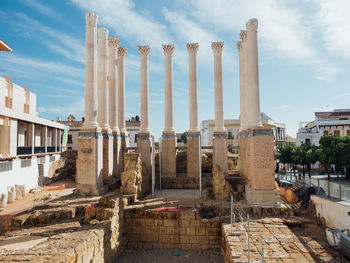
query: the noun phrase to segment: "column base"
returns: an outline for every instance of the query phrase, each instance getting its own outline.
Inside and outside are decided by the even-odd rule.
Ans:
[[[142,178],[142,183],[143,185],[141,195],[152,192],[151,191],[152,167],[152,138],[150,134],[151,133],[138,133],[137,146],[137,152],[141,154],[141,164],[142,168],[141,172]]]
[[[199,153],[200,141],[199,136],[200,138],[200,133],[198,132],[189,132],[187,138],[187,177],[198,178],[199,176],[199,169],[200,171],[199,162]]]
[[[120,143],[119,160],[119,164],[118,171],[120,175],[124,170],[124,155],[127,151],[127,149],[125,148],[129,147],[129,138],[126,132],[121,132],[120,135]]]
[[[78,141],[78,157],[76,162],[77,172],[76,178],[77,188],[81,193],[92,195],[98,195],[104,193],[103,170],[103,136],[100,129],[83,129],[79,132]]]
[[[110,133],[103,133],[103,180],[105,184],[111,183],[113,174],[113,135]]]
[[[117,178],[119,177],[120,179],[119,167],[119,163],[120,157],[119,159],[120,154],[121,142],[121,138],[119,132],[115,132],[114,134],[113,132],[113,177]]]
[[[247,201],[251,204],[265,205],[272,206],[277,205],[281,203],[280,192],[279,190],[275,189],[268,189],[270,190],[262,189],[254,189],[247,187],[245,189],[245,197]]]
[[[163,132],[162,139],[162,177],[176,177],[176,137],[175,132]]]
[[[227,175],[228,171],[227,156],[227,132],[225,131],[223,132],[214,132],[213,137],[213,171],[215,167],[216,164],[224,174],[225,175]]]

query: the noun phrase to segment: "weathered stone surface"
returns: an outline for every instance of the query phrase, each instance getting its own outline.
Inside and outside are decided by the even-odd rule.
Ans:
[[[232,190],[232,186],[229,184],[225,178],[225,176],[224,172],[220,169],[218,165],[214,165],[213,174],[213,190],[215,195],[215,199],[220,200],[225,199],[223,200],[227,200],[230,198]]]

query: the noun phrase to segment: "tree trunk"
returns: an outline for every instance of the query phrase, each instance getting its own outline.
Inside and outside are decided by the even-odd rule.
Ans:
[[[305,165],[303,163],[303,177],[305,177]]]

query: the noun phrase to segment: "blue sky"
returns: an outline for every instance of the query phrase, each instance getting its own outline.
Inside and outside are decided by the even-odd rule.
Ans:
[[[136,46],[147,44],[152,48],[149,58],[150,80],[150,122],[152,133],[158,137],[164,127],[164,64],[161,44],[175,44],[174,63],[174,127],[177,132],[188,130],[188,66],[186,42],[199,42],[198,63],[198,82],[199,120],[214,119],[213,56],[210,45],[212,41],[224,41],[223,62],[224,112],[226,118],[239,118],[239,108],[238,52],[236,48],[240,30],[245,28],[245,22],[250,18],[256,17],[259,21],[259,40],[260,86],[261,110],[274,119],[287,125],[287,134],[295,137],[299,121],[312,120],[314,111],[329,110],[336,108],[350,108],[350,73],[350,26],[349,28],[350,0],[293,0],[289,1],[267,0],[199,0],[128,1],[116,0],[54,0],[50,1],[30,0],[0,0],[0,37],[13,48],[13,52],[0,52],[0,76],[11,75],[13,82],[23,86],[27,85],[31,91],[37,94],[37,108],[40,116],[53,120],[58,116],[65,118],[72,112],[78,119],[83,116],[84,102],[85,12],[92,11],[99,15],[98,25],[108,28],[110,36],[117,36],[129,51],[126,57],[126,112],[128,118],[139,113],[139,55]]]

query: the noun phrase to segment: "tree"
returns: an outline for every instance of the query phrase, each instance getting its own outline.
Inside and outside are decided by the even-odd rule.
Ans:
[[[277,148],[277,149],[279,153],[279,161],[282,163],[291,165],[295,175],[295,169],[293,157],[293,149],[295,149],[295,143],[289,142],[285,142],[287,143],[281,143]]]
[[[185,144],[187,144],[187,139],[188,131],[185,131],[181,136],[180,141],[184,143]]]
[[[73,114],[71,114],[67,117],[67,121],[75,121],[76,118],[75,117]]]
[[[136,121],[140,121],[140,119],[139,115],[136,115],[135,118]]]
[[[349,180],[350,178],[350,136],[343,136],[345,137],[341,137],[339,148],[340,152],[341,164],[345,166],[346,168],[346,176]]]
[[[337,145],[337,140],[336,136],[332,135],[323,135],[320,139],[319,143],[320,145],[319,149],[317,151],[319,161],[324,165],[327,171],[328,177],[330,181],[330,177],[331,165],[337,162],[338,162],[337,157],[337,148],[336,143]]]
[[[318,147],[314,145],[309,145],[309,149],[305,148],[306,152],[306,163],[309,176],[310,178],[311,176],[311,165],[316,163],[318,160],[318,155],[317,151]]]

